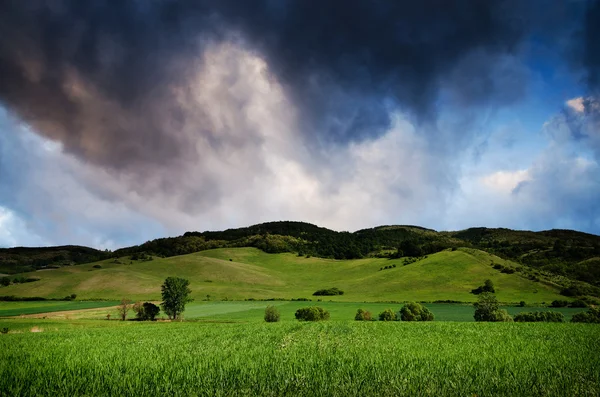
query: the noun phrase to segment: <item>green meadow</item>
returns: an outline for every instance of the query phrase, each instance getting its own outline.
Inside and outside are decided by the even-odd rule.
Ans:
[[[287,395],[320,396],[411,395],[456,396],[594,396],[600,393],[600,327],[586,324],[463,323],[449,322],[417,323],[398,323],[335,321],[316,323],[300,323],[296,322],[236,324],[212,322],[143,323],[111,321],[60,321],[0,320],[0,327],[15,328],[7,334],[0,335],[0,396],[227,396],[274,396]]]
[[[59,298],[74,292],[80,300],[107,299],[160,300],[160,286],[167,276],[189,278],[193,297],[197,300],[234,300],[279,298],[288,300],[300,298],[313,298],[312,293],[319,289],[337,287],[344,291],[344,295],[325,298],[338,302],[419,301],[453,300],[472,303],[476,298],[470,291],[483,283],[484,279],[491,279],[496,287],[496,295],[500,301],[514,303],[522,300],[530,304],[548,303],[556,299],[564,299],[558,292],[558,287],[546,283],[530,281],[519,273],[505,274],[493,268],[491,263],[517,267],[514,263],[475,249],[446,250],[405,265],[405,259],[370,258],[354,260],[337,260],[299,256],[291,253],[269,254],[254,248],[231,248],[202,251],[197,253],[166,258],[155,258],[151,261],[133,261],[128,258],[112,259],[99,262],[25,274],[40,279],[39,281],[0,288],[0,295],[33,296]]]

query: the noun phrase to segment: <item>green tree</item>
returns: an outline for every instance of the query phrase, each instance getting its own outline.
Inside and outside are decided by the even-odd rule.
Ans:
[[[499,304],[495,295],[490,292],[483,292],[478,297],[478,301],[474,303],[475,311],[474,315],[475,321],[505,322],[512,321],[512,317],[508,314],[506,310],[502,310],[499,308]]]
[[[160,311],[160,307],[150,302],[144,302],[143,307],[143,319],[149,321],[155,321],[155,317],[157,316]]]
[[[168,277],[161,287],[163,301],[161,305],[164,312],[168,315],[169,319],[175,320],[180,318],[181,314],[185,309],[185,305],[194,300],[189,297],[191,291],[189,288],[189,281],[186,279],[175,277]]]
[[[434,317],[433,313],[427,308],[418,303],[413,302],[409,302],[402,307],[400,311],[402,321],[433,321]]]

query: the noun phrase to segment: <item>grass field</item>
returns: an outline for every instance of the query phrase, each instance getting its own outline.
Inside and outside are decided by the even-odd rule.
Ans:
[[[281,314],[281,321],[295,321],[294,313],[298,308],[314,305],[321,306],[330,312],[332,321],[345,321],[353,319],[358,308],[370,311],[375,317],[384,310],[390,308],[397,312],[403,304],[397,303],[364,303],[342,302],[301,302],[279,301],[270,302],[260,301],[228,301],[226,302],[194,302],[187,304],[184,314],[185,319],[190,320],[226,321],[235,322],[263,322],[264,310],[268,305],[276,306]],[[0,317],[38,314],[49,319],[106,319],[106,315],[110,314],[112,319],[118,319],[118,312],[114,307],[119,302],[1,302],[0,307]],[[424,305],[434,313],[436,321],[473,322],[474,309],[472,305],[462,304],[443,304],[429,303]],[[565,321],[569,321],[574,314],[586,309],[570,308],[524,307],[505,306],[511,316],[521,312],[552,310],[560,312],[565,316]],[[167,318],[161,313],[158,318]],[[129,317],[133,317],[134,313],[130,311]]]
[[[119,302],[111,301],[73,301],[69,302],[63,301],[35,301],[33,302],[0,302],[0,317],[26,315],[32,314],[47,313],[62,311],[69,311],[100,308],[114,306]]]
[[[600,326],[580,324],[462,323],[360,323],[352,322],[300,323],[295,322],[242,324],[204,323],[149,323],[94,321],[81,322],[17,320],[0,320],[0,327],[9,327],[16,332],[0,336],[0,396],[92,395],[97,396],[192,396],[254,395],[353,396],[377,395],[536,396],[554,396],[599,395],[600,389]]]
[[[473,301],[477,298],[469,291],[482,284],[485,279],[491,279],[496,286],[498,299],[504,302],[517,302],[524,300],[529,304],[547,302],[557,299],[563,299],[555,288],[523,278],[518,273],[504,274],[492,268],[491,263],[510,264],[499,258],[478,250],[463,249],[439,252],[415,263],[403,266],[403,258],[394,260],[375,258],[355,260],[334,260],[300,257],[293,254],[268,254],[253,248],[233,248],[212,250],[169,258],[157,258],[149,262],[133,261],[123,258],[116,263],[113,259],[101,262],[33,273],[40,281],[0,288],[0,295],[35,296],[58,298],[74,292],[81,299],[106,299],[119,300],[124,297],[135,300],[160,300],[160,285],[168,275],[190,279],[193,295],[198,301],[209,295],[212,300],[228,299],[232,300],[280,298],[311,298],[314,291],[324,288],[337,287],[345,291],[345,295],[328,298],[337,301],[353,302],[360,301],[427,301],[444,300]],[[379,271],[383,267],[393,265],[397,267]],[[98,263],[102,268],[94,268]]]

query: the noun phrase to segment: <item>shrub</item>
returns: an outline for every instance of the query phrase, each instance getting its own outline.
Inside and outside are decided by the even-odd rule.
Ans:
[[[566,307],[569,305],[569,302],[565,300],[555,300],[551,302],[551,307],[555,308]]]
[[[506,267],[501,270],[501,273],[510,274],[511,274],[515,273],[515,269],[508,267]]]
[[[337,289],[339,288],[334,287],[332,288],[319,290],[313,293],[313,296],[328,296],[343,295],[344,291]]]
[[[586,308],[588,307],[587,303],[581,300],[575,300],[569,304],[569,307],[574,308]]]
[[[400,311],[401,321],[434,321],[434,316],[428,308],[422,306],[421,304],[413,302],[409,302],[402,307]]]
[[[583,312],[577,313],[572,317],[571,322],[578,323],[600,323],[600,308],[590,308],[587,312]]]
[[[397,316],[395,312],[391,309],[387,309],[385,310],[379,314],[379,320],[382,321],[395,321],[397,320]]]
[[[295,318],[300,321],[317,321],[328,320],[330,316],[329,312],[322,308],[317,306],[308,307],[299,309],[295,312]]]
[[[489,320],[491,321],[496,322],[513,322],[513,319],[505,309],[499,309],[493,313],[493,320]]]
[[[0,333],[5,334],[7,334],[9,332],[9,328],[5,327],[1,329],[0,332]]]
[[[370,312],[362,309],[358,309],[356,314],[355,316],[355,320],[358,321],[372,321],[372,316]]]
[[[480,286],[475,289],[471,290],[471,293],[478,295],[484,293],[494,293],[495,289],[492,281],[488,279],[489,280],[485,280],[484,285]]]
[[[519,307],[524,307],[526,306],[526,302],[524,301],[520,301],[519,303]]]
[[[564,322],[564,316],[561,312],[544,311],[539,312],[526,312],[518,313],[514,318],[514,322]]]
[[[9,277],[2,277],[0,280],[0,285],[5,286],[9,286],[11,282],[11,281]]]
[[[94,265],[93,268],[97,269],[101,269],[103,267],[101,265],[97,264],[98,265]]]
[[[266,307],[264,316],[264,320],[267,322],[279,322],[280,318],[280,314],[278,310],[275,306],[270,305]]]

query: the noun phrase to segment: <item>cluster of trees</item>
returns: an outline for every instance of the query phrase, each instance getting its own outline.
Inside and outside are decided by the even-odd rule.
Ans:
[[[0,272],[11,274],[22,273],[39,269],[54,265],[71,265],[94,262],[109,258],[112,254],[107,251],[102,251],[91,248],[78,246],[59,246],[55,247],[49,247],[31,248],[21,247],[0,249]]]
[[[384,310],[378,315],[379,321],[434,321],[434,314],[427,308],[418,303],[412,302],[407,303],[397,312],[390,308]],[[372,321],[374,320],[370,312],[363,309],[358,309],[354,319],[357,321]]]
[[[333,287],[333,288],[317,290],[317,291],[313,293],[313,296],[330,296],[343,295],[344,291],[341,290],[336,287]]]
[[[596,307],[597,308],[591,308],[586,312],[577,313],[572,317],[571,321],[578,323],[600,323],[600,308]]]
[[[175,320],[180,319],[185,309],[185,305],[194,300],[190,298],[191,290],[189,287],[189,280],[176,277],[168,277],[164,282],[161,287],[162,300],[161,307],[170,320]],[[118,308],[119,318],[123,321],[127,320],[128,313],[132,308],[136,314],[136,319],[143,321],[154,321],[160,311],[160,307],[150,302],[137,302],[133,305],[129,299],[123,298]],[[106,318],[110,320],[110,314]]]
[[[551,302],[551,307],[556,308],[566,307],[577,308],[585,308],[588,306],[587,303],[581,300],[576,300],[571,302],[564,300],[555,300]]]

